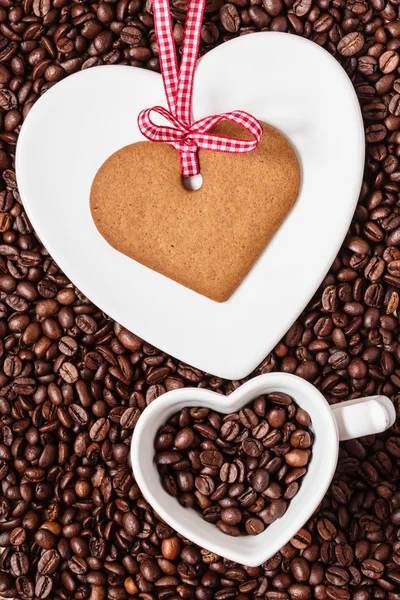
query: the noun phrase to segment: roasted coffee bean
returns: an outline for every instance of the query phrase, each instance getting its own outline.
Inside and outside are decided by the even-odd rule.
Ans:
[[[246,428],[250,428],[254,427],[258,424],[259,420],[257,415],[253,410],[252,408],[248,407],[246,407],[239,412],[239,419],[241,424]]]
[[[297,582],[305,582],[309,580],[310,574],[310,567],[306,559],[300,557],[298,558],[294,558],[290,565],[291,570],[293,575]]]
[[[195,438],[193,430],[188,428],[184,428],[177,433],[175,437],[174,443],[175,447],[179,450],[183,450],[189,448],[193,443]]]
[[[227,508],[223,510],[222,510],[220,514],[221,519],[226,523],[230,525],[237,525],[241,521],[243,516],[241,512],[238,508]]]
[[[110,428],[110,424],[107,418],[103,417],[95,421],[90,430],[89,434],[91,439],[96,442],[105,440],[105,439]]]
[[[10,543],[15,546],[19,546],[23,544],[26,540],[27,535],[25,530],[21,527],[16,527],[11,531],[10,536]]]
[[[312,541],[312,537],[310,533],[305,528],[301,528],[298,532],[292,539],[291,537],[290,543],[293,547],[299,549],[299,550],[303,550],[309,547]]]
[[[206,467],[216,467],[218,468],[222,466],[223,462],[223,454],[218,451],[208,450],[210,451],[205,451],[200,454],[200,460],[202,465]]]
[[[200,493],[206,496],[210,496],[214,492],[215,488],[215,483],[213,479],[208,475],[201,475],[195,478],[195,485]]]
[[[354,31],[344,36],[339,42],[337,47],[340,54],[346,57],[351,57],[355,55],[363,49],[364,43],[364,37],[362,33]]]
[[[16,552],[11,555],[10,561],[10,570],[14,577],[17,577],[28,574],[29,570],[29,560],[26,554],[22,552]]]
[[[246,532],[250,535],[257,535],[263,532],[265,528],[265,526],[262,520],[256,517],[250,517],[250,518],[246,520],[245,525]]]
[[[299,448],[295,448],[294,450],[290,450],[284,457],[287,464],[293,467],[302,467],[308,464],[310,458],[310,454],[309,450],[303,450]]]
[[[222,25],[225,30],[231,33],[235,33],[239,30],[240,22],[240,17],[237,9],[234,4],[227,3],[222,6],[219,12],[220,19]]]
[[[379,67],[382,72],[386,74],[393,72],[397,67],[400,61],[399,55],[393,50],[388,50],[381,55],[379,59]]]
[[[52,591],[53,587],[53,583],[51,578],[47,575],[40,575],[36,582],[35,589],[35,595],[40,598],[48,598]]]
[[[384,566],[381,562],[371,558],[372,559],[366,559],[362,562],[361,567],[361,572],[367,577],[374,579],[378,579],[382,577],[384,573]]]
[[[239,435],[240,429],[238,423],[232,421],[228,421],[222,425],[221,430],[221,437],[227,441],[227,442],[231,442],[232,441]]]
[[[327,570],[325,574],[326,580],[331,584],[337,586],[344,586],[349,582],[350,577],[347,571],[343,568],[336,566],[330,566]]]
[[[57,551],[53,549],[54,550],[48,550],[43,553],[38,563],[38,573],[45,575],[52,575],[56,571],[58,566],[60,562],[60,556]]]
[[[265,524],[268,525],[272,523],[279,518],[283,516],[286,511],[287,507],[287,502],[282,499],[273,499],[267,508],[266,508],[259,513],[259,515]]]
[[[129,430],[134,428],[140,416],[140,410],[137,408],[127,408],[122,414],[120,419],[120,423],[121,427]],[[172,444],[172,439],[171,442]]]
[[[295,448],[308,448],[312,445],[312,440],[311,436],[309,432],[305,430],[296,429],[291,435],[290,440],[291,445]]]
[[[222,482],[232,484],[237,480],[238,476],[238,469],[235,463],[224,463],[221,468],[219,472],[219,475]]]
[[[244,453],[249,456],[254,457],[258,457],[262,454],[263,448],[262,443],[256,439],[252,438],[246,438],[242,443],[242,448]]]
[[[252,486],[255,492],[261,493],[265,491],[269,485],[270,477],[269,473],[267,469],[257,469],[252,477]]]
[[[332,522],[329,519],[325,518],[317,521],[317,530],[319,535],[323,541],[329,541],[335,538],[337,532],[336,528]]]

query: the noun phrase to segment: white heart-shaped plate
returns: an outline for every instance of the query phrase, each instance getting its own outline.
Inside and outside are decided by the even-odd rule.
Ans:
[[[124,146],[143,139],[137,127],[137,115],[142,108],[166,104],[160,75],[143,69],[125,66],[106,66],[89,69],[70,76],[53,87],[33,106],[22,128],[17,146],[16,169],[20,193],[30,220],[47,249],[68,277],[95,303],[119,323],[162,350],[205,371],[229,379],[239,379],[250,373],[273,347],[311,298],[332,262],[345,235],[355,208],[362,180],[364,160],[364,135],[359,105],[350,80],[335,59],[316,44],[297,36],[278,33],[259,33],[235,39],[211,51],[199,61],[195,77],[193,108],[195,118],[236,109],[243,109],[276,127],[287,137],[297,152],[301,164],[302,178],[301,190],[295,206],[242,283],[226,303],[216,303],[143,266],[112,248],[102,237],[92,221],[89,206],[90,187],[97,170],[111,154]]]

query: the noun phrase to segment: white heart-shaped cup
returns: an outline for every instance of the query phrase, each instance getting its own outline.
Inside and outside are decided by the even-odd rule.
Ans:
[[[159,397],[144,410],[134,430],[131,447],[131,460],[135,478],[144,496],[161,518],[183,536],[197,544],[221,556],[248,566],[258,566],[276,553],[304,524],[320,503],[334,475],[338,457],[339,441],[382,432],[395,422],[395,411],[392,403],[385,395],[353,400],[330,406],[314,386],[297,376],[283,373],[270,373],[252,379],[244,384],[227,397],[208,390],[195,388],[183,388],[169,392]],[[225,414],[237,411],[257,396],[277,391],[289,394],[299,406],[310,413],[315,440],[312,451],[312,459],[299,491],[292,500],[285,515],[266,528],[264,532],[256,536],[231,537],[223,533],[213,524],[206,522],[195,510],[182,507],[177,500],[164,490],[154,460],[154,440],[159,427],[165,423],[171,415],[185,407],[204,406]]]

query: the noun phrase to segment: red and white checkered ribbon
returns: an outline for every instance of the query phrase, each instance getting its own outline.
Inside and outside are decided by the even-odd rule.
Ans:
[[[182,176],[189,177],[199,173],[199,166],[197,152],[199,148],[213,151],[235,153],[245,153],[256,149],[262,134],[262,128],[258,120],[246,112],[239,110],[206,117],[195,122],[191,123],[191,107],[193,80],[198,54],[202,21],[206,0],[189,0],[182,47],[182,57],[180,71],[178,65],[168,0],[153,0],[153,7],[155,31],[158,43],[159,57],[164,86],[169,109],[159,106],[143,110],[139,113],[138,120],[139,129],[146,138],[152,141],[170,143],[179,151]],[[241,126],[251,134],[254,139],[246,140],[207,133],[224,118]],[[154,124],[151,118],[152,112],[157,113],[165,118],[172,126]]]

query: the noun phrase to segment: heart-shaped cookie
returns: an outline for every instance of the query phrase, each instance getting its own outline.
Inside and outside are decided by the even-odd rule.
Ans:
[[[55,260],[72,281],[103,311],[145,340],[166,352],[205,371],[230,379],[241,379],[257,366],[285,332],[312,296],[332,262],[346,233],[357,201],[363,175],[364,137],[360,108],[351,82],[337,61],[319,46],[299,36],[277,33],[255,33],[224,43],[200,59],[196,71],[193,94],[193,119],[238,109],[245,110],[281,131],[295,149],[301,168],[301,187],[294,206],[240,285],[226,302],[217,303],[144,266],[112,248],[95,227],[89,205],[90,187],[99,168],[115,151],[144,139],[137,128],[137,116],[143,108],[166,103],[160,74],[128,66],[103,66],[85,70],[66,78],[46,92],[33,107],[23,125],[17,145],[16,168],[19,190],[29,217],[39,236]]]
[[[288,141],[275,129],[263,123],[263,134],[257,149],[247,154],[228,154],[219,152],[199,151],[203,186],[197,191],[188,191],[182,186],[178,154],[171,145],[143,142],[130,145],[113,154],[100,168],[93,182],[90,201],[93,219],[99,231],[110,244],[119,251],[162,274],[216,301],[225,301],[232,294],[283,220],[295,201],[299,187],[299,168],[296,156]],[[230,122],[222,122],[213,132],[230,137],[241,137],[242,129]]]

